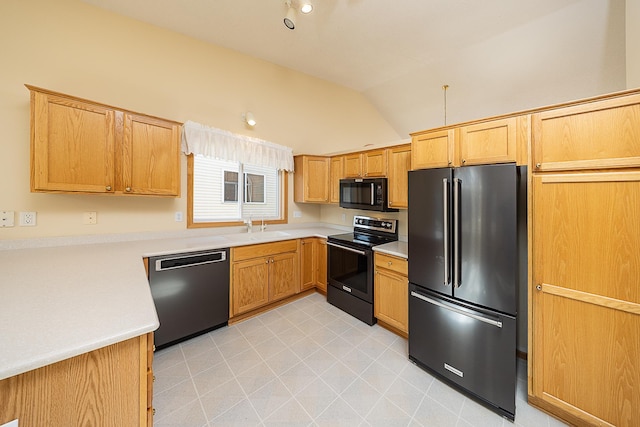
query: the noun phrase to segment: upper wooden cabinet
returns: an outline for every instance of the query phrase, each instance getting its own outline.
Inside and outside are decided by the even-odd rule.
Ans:
[[[344,178],[358,178],[362,177],[363,171],[363,160],[362,153],[361,152],[349,154],[343,156],[344,161],[343,170],[344,174]]]
[[[532,115],[532,164],[535,171],[553,171],[587,169],[640,167],[640,93],[586,103],[541,112]]]
[[[460,165],[464,166],[471,165],[516,162],[516,117],[503,119],[490,121],[461,127],[459,131],[459,147]]]
[[[383,177],[387,175],[387,150],[383,149],[375,150],[363,152],[363,176],[368,178],[373,177]]]
[[[455,132],[453,129],[419,133],[412,136],[411,149],[411,168],[415,170],[420,169],[435,168],[455,166],[454,161],[454,152]]]
[[[343,156],[336,156],[331,158],[330,163],[330,187],[329,191],[330,195],[329,203],[339,203],[339,182],[344,176],[344,160]]]
[[[31,191],[36,192],[92,193],[149,195],[177,197],[180,193],[180,127],[179,123],[133,113],[96,103],[33,87],[27,86],[31,92]]]
[[[388,168],[387,172],[388,180],[388,203],[390,208],[408,208],[408,172],[411,168],[411,145],[407,144],[387,149],[388,159]]]
[[[330,157],[310,156],[303,155],[294,157],[294,166],[295,170],[294,177],[294,202],[329,203],[329,179]]]

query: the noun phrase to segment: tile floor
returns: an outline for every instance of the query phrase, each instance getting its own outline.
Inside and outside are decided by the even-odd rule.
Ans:
[[[154,387],[155,427],[270,426],[450,426],[463,427],[508,426],[513,424],[458,393],[408,361],[406,340],[376,325],[370,327],[327,303],[323,295],[313,294],[249,320],[223,328],[157,352],[153,365],[156,380]],[[565,425],[526,404],[526,365],[522,362],[518,372],[517,401],[515,426],[530,427],[552,427]]]

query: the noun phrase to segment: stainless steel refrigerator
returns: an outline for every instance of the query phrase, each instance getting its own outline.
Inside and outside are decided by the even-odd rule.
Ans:
[[[409,176],[408,243],[410,292],[409,301],[409,358],[425,369],[481,402],[496,412],[512,420],[515,415],[516,362],[516,320],[518,301],[519,260],[523,254],[518,252],[518,222],[526,218],[526,169],[510,164],[410,171]]]

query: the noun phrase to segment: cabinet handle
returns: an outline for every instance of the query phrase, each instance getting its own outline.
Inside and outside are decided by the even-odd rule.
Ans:
[[[388,266],[391,266],[392,265],[392,261],[388,261]]]
[[[448,161],[448,165],[452,165],[452,161]]]
[[[112,190],[112,186],[108,185],[106,187],[106,191],[110,191]]]
[[[126,187],[125,190],[127,192],[131,192],[131,187]]]
[[[538,169],[541,167],[541,163],[536,163],[535,167]]]
[[[271,263],[274,263],[274,259],[271,259]]]
[[[462,162],[463,164],[466,163],[466,159],[462,159]]]
[[[541,291],[542,288],[540,284],[539,283],[536,287],[536,290]]]
[[[268,258],[265,262],[267,265],[269,262]]]

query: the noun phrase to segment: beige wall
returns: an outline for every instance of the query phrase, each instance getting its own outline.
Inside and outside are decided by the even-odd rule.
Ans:
[[[49,236],[180,230],[186,227],[185,222],[174,222],[174,211],[186,212],[186,162],[183,155],[182,197],[177,199],[136,198],[83,195],[33,194],[29,192],[29,94],[25,83],[139,112],[179,121],[191,120],[292,147],[295,153],[318,154],[359,147],[366,143],[386,143],[401,139],[372,106],[358,92],[250,57],[107,12],[76,0],[2,0],[0,5],[0,123],[2,128],[0,166],[0,210],[11,210],[18,211],[37,211],[39,225],[31,227],[0,228],[0,239],[10,239]],[[313,205],[294,205],[290,197],[290,221],[319,221],[320,207]],[[242,112],[253,111],[258,123],[254,130],[246,128],[241,120]],[[98,211],[98,225],[82,225],[83,211]],[[293,219],[293,210],[302,212],[302,219]]]
[[[626,0],[626,20],[625,24],[626,32],[626,80],[628,89],[640,88],[640,0]]]

